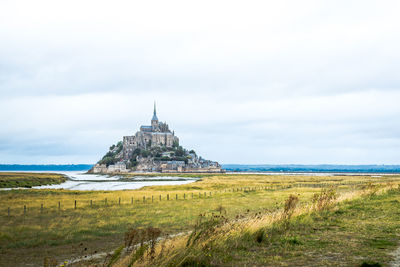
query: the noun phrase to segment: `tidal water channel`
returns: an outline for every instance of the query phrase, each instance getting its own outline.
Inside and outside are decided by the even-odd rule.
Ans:
[[[69,179],[61,184],[37,186],[31,187],[35,189],[52,189],[83,190],[103,190],[107,191],[139,189],[146,186],[163,185],[179,185],[191,183],[199,180],[199,178],[166,176],[155,176],[151,177],[138,175],[134,177],[129,178],[117,176],[87,174],[80,172],[67,171],[65,172],[52,172],[55,173],[59,173],[64,175]],[[9,190],[12,188],[5,188],[2,190]]]

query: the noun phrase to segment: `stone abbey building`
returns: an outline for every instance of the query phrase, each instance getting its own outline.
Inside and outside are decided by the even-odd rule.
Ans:
[[[133,136],[123,136],[123,156],[125,160],[129,159],[135,149],[147,149],[153,147],[157,147],[164,146],[170,148],[175,144],[173,143],[179,143],[179,139],[175,136],[174,132],[170,132],[168,124],[159,121],[157,117],[155,103],[154,108],[153,116],[151,122],[151,126],[141,126],[139,131]]]
[[[168,124],[158,120],[155,103],[150,126],[141,126],[139,131],[131,136],[124,136],[122,141],[115,145],[111,146],[109,151],[106,154],[89,172],[94,173],[124,173],[137,171],[144,172],[223,172],[220,165],[216,162],[204,159],[200,157],[192,150],[188,151],[179,145],[179,139],[174,132],[170,130]]]

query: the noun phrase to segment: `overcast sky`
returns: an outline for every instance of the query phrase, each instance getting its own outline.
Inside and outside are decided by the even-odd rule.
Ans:
[[[400,164],[400,1],[187,1],[108,1],[0,0],[0,163],[42,164],[53,163],[96,163],[112,144],[118,142],[125,135],[133,135],[141,125],[148,125],[152,116],[153,100],[157,101],[158,118],[169,123],[185,148],[194,149],[202,156],[222,163],[269,164]]]

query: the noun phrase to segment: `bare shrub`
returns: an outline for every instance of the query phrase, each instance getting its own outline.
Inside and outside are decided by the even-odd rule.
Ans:
[[[335,200],[336,200],[338,195],[337,194],[336,190],[333,188],[329,188],[331,189],[322,189],[320,193],[315,193],[312,198],[312,203],[313,201],[314,207],[318,210],[324,210],[329,208],[333,205]]]
[[[282,215],[282,219],[285,220],[289,220],[293,214],[299,201],[299,198],[296,196],[291,194],[285,202],[284,210]]]
[[[137,244],[143,245],[147,241],[150,245],[154,244],[155,246],[156,241],[161,234],[161,230],[158,228],[153,228],[151,226],[143,229],[137,228],[132,228],[128,230],[125,234],[125,238],[124,239],[125,243],[125,247],[130,248],[135,245],[139,245]]]
[[[296,208],[299,201],[299,200],[298,196],[292,194],[286,199],[285,203],[284,208],[281,219],[283,228],[281,229],[284,231],[288,230],[289,226],[290,220]]]
[[[125,246],[129,251],[136,247],[134,246],[138,247],[137,252],[135,255],[135,260],[136,260],[142,257],[146,251],[150,259],[154,259],[155,252],[155,248],[159,238],[162,232],[159,228],[150,227],[144,228],[145,229],[133,228],[129,229],[125,234],[124,242],[125,240]]]
[[[134,228],[130,228],[125,234],[124,240],[125,242],[125,247],[129,248],[133,247],[131,246],[139,243],[139,230]]]
[[[161,233],[161,230],[158,228],[148,227],[146,230],[146,237],[147,235],[150,251],[149,249],[148,254],[151,258],[152,259],[154,259],[155,252],[155,248],[159,237],[160,237]]]

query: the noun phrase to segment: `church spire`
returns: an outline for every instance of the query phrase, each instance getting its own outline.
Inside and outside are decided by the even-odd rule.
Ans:
[[[154,108],[152,121],[158,121],[158,119],[156,113],[156,103],[154,100]]]

